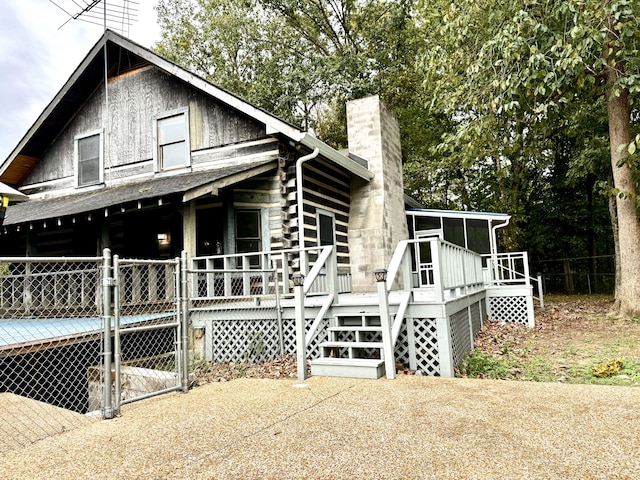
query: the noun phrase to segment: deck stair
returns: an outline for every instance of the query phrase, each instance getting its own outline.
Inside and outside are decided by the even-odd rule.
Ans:
[[[312,375],[376,379],[385,374],[384,358],[382,336],[382,329],[378,312],[348,312],[335,315],[328,330],[328,340],[320,344],[320,357],[310,361]]]

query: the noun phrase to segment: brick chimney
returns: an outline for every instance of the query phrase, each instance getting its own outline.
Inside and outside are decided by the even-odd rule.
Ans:
[[[368,161],[370,170],[375,176],[369,183],[359,178],[352,180],[351,195],[351,207],[349,219],[349,248],[350,254],[353,292],[365,292],[377,290],[373,273],[376,269],[387,268],[397,243],[408,238],[408,231],[405,215],[401,152],[399,126],[397,121],[377,95],[349,102],[347,106],[347,127],[349,152]]]

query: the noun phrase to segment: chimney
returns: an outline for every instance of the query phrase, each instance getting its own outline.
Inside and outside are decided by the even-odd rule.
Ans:
[[[409,239],[405,213],[399,125],[397,121],[377,95],[349,102],[347,106],[347,127],[349,152],[369,161],[369,169],[375,177],[369,182],[359,179],[353,179],[351,190],[351,207],[349,219],[349,245],[352,279],[352,289],[354,293],[375,291],[376,287],[373,273],[376,269],[387,268],[398,241]]]

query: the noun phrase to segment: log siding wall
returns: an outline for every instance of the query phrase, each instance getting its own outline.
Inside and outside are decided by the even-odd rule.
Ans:
[[[349,174],[323,160],[315,160],[304,164],[303,192],[304,204],[304,238],[306,247],[318,246],[317,214],[318,210],[329,212],[335,216],[335,225],[336,247],[338,258],[338,267],[341,272],[349,271],[348,222],[350,211],[350,179]]]

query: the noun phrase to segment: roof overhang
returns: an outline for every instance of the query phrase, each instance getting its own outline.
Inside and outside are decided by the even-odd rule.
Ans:
[[[487,212],[465,211],[430,209],[413,209],[411,208],[406,210],[406,214],[410,215],[434,217],[438,216],[452,218],[467,218],[480,219],[494,221],[506,221],[510,219],[511,215],[503,213]]]
[[[336,150],[308,133],[304,133],[298,142],[312,150],[319,148],[319,154],[353,174],[369,182],[374,177],[373,173],[359,163]]]
[[[209,171],[202,171],[186,174],[159,177],[139,182],[133,182],[59,197],[31,199],[29,202],[8,206],[3,226],[15,225],[86,214],[97,211],[105,211],[105,214],[112,208],[134,203],[140,204],[143,200],[156,199],[160,200],[164,197],[195,191],[201,187],[217,182],[220,189],[222,185],[228,186],[277,167],[277,161],[272,158],[246,164],[240,164]],[[208,194],[216,195],[217,191],[209,190]],[[205,195],[202,191],[197,197]],[[182,201],[189,201],[185,197]]]

